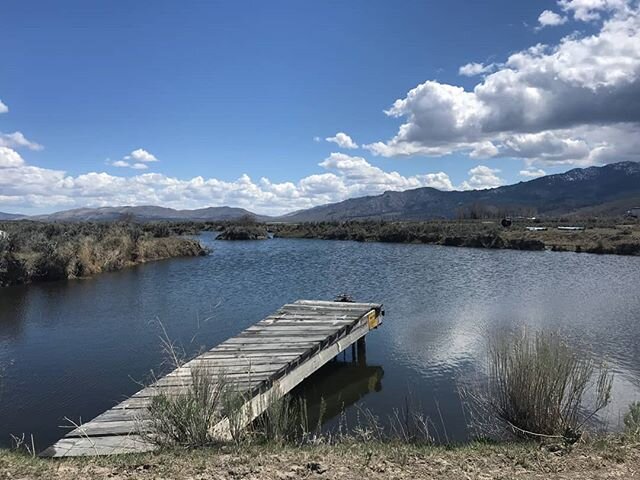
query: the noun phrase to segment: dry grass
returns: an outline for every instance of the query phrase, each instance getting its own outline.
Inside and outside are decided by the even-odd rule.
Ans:
[[[630,405],[628,412],[624,415],[624,430],[625,434],[631,439],[636,441],[640,441],[640,402],[635,402]]]
[[[149,422],[145,425],[144,434],[146,438],[161,447],[200,447],[214,444],[217,440],[213,434],[213,427],[222,419],[224,399],[227,394],[227,384],[224,377],[212,374],[203,368],[192,368],[189,382],[180,394],[171,394],[159,393],[153,396],[148,410],[149,416]]]
[[[35,222],[7,222],[0,224],[0,228],[8,233],[8,237],[0,240],[0,287],[37,281],[67,279],[85,277],[102,272],[121,269],[132,265],[170,257],[203,255],[207,251],[195,240],[176,236],[166,225],[142,225],[120,222],[105,224],[84,223],[70,224],[51,224]]]
[[[542,448],[538,443],[473,444],[452,448],[382,443],[346,443],[338,445],[309,445],[302,447],[267,445],[243,445],[239,447],[221,447],[190,450],[169,450],[153,453],[103,457],[45,460],[7,451],[0,451],[0,478],[75,480],[80,479],[158,479],[179,478],[204,480],[223,479],[272,480],[314,478],[350,480],[376,479],[420,480],[425,479],[453,480],[466,479],[575,479],[583,480],[612,478],[630,480],[640,478],[640,445],[627,443],[614,438],[608,438],[597,442],[576,444],[571,448],[558,450],[552,446]]]
[[[604,364],[582,355],[563,342],[557,334],[541,332],[535,333],[526,331],[519,335],[500,335],[490,344],[487,383],[472,398],[475,410],[486,425],[502,428],[524,438],[558,438],[572,443],[579,439],[586,424],[590,421],[609,403],[613,378]]]

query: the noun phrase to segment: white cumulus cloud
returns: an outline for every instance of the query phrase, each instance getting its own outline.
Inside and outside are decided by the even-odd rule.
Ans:
[[[540,14],[538,18],[539,26],[541,28],[549,26],[557,26],[565,24],[568,20],[568,18],[550,10],[545,10]]]
[[[0,114],[8,112],[9,110],[6,104],[3,103],[1,99],[0,102]]]
[[[296,181],[274,182],[264,177],[256,181],[246,174],[232,181],[197,176],[190,179],[182,179],[158,173],[142,173],[128,177],[99,172],[91,172],[74,176],[62,171],[28,165],[16,151],[6,147],[0,147],[0,207],[10,204],[14,210],[52,210],[77,207],[93,207],[115,205],[137,205],[152,204],[178,208],[194,208],[227,205],[243,207],[260,213],[279,214],[358,196],[379,194],[388,190],[403,190],[427,186],[449,191],[454,188],[449,176],[443,172],[405,176],[393,171],[389,172],[371,164],[363,158],[334,152],[318,165],[324,170]],[[119,160],[110,164],[116,166],[135,167],[135,163]]]
[[[20,166],[24,165],[24,161],[17,151],[7,147],[0,146],[0,168],[20,167]]]
[[[338,132],[335,136],[326,138],[326,141],[337,144],[340,148],[349,149],[354,149],[358,148],[358,144],[354,142],[350,136],[343,132]]]
[[[403,190],[427,186],[445,190],[452,190],[453,186],[448,176],[442,172],[434,174],[418,175],[407,177],[403,176],[397,172],[387,172],[371,164],[361,157],[348,155],[341,153],[333,153],[319,165],[326,169],[337,171],[353,196],[358,195],[374,194],[381,193],[387,190]]]
[[[126,160],[130,160],[138,162],[157,162],[158,160],[154,155],[144,149],[140,148],[133,151],[128,155],[123,158]]]
[[[107,161],[111,166],[119,168],[130,168],[136,170],[145,170],[149,168],[148,163],[159,161],[153,154],[141,148],[139,148],[124,156],[123,159],[111,162]]]
[[[603,14],[617,13],[622,12],[628,12],[631,7],[632,1],[626,0],[559,0],[558,4],[564,11],[573,14],[574,19],[580,21],[589,22],[599,20]]]
[[[473,168],[468,171],[470,178],[461,185],[461,190],[477,190],[495,188],[504,184],[504,181],[498,175],[501,171],[498,169],[493,169],[489,167],[481,165],[479,165]]]
[[[395,136],[386,142],[376,142],[364,146],[374,154],[386,156],[419,155],[439,156],[455,152],[475,152],[474,157],[490,153],[485,147],[490,141],[497,150],[496,156],[512,156],[534,162],[585,165],[628,157],[637,146],[640,135],[640,13],[635,2],[620,0],[574,0],[559,3],[562,9],[581,19],[589,19],[597,14],[602,16],[602,23],[594,34],[575,34],[565,37],[556,45],[536,45],[513,54],[493,72],[483,77],[472,90],[431,80],[417,86],[395,102],[385,113],[389,116],[403,121]]]

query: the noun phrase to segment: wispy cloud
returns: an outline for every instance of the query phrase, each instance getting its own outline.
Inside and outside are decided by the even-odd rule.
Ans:
[[[38,151],[43,149],[43,146],[37,143],[27,139],[21,132],[17,131],[16,132],[5,134],[0,132],[0,146],[15,148],[25,148]]]
[[[124,156],[123,159],[110,162],[106,162],[111,166],[119,168],[129,168],[137,170],[144,170],[149,168],[149,163],[155,162],[159,161],[155,156],[146,150],[139,148]]]
[[[357,144],[352,139],[350,136],[343,132],[338,132],[335,136],[326,138],[327,143],[328,142],[334,143],[341,148],[348,149],[355,149],[359,148]]]
[[[541,169],[536,169],[530,168],[528,169],[520,170],[519,175],[526,178],[537,178],[542,177],[548,175],[545,171]]]
[[[489,73],[493,71],[497,68],[497,65],[493,63],[486,65],[479,63],[469,63],[464,65],[459,68],[459,75],[466,76],[470,77],[479,75]]]

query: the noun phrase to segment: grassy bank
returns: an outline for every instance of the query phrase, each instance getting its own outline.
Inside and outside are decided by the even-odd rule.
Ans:
[[[481,248],[529,250],[548,250],[606,254],[640,255],[640,222],[620,219],[606,219],[575,222],[559,220],[531,221],[517,221],[509,228],[502,227],[499,220],[468,220],[417,222],[329,222],[273,225],[272,229],[276,237],[291,238],[313,238],[320,239],[429,244]],[[585,227],[580,231],[559,231],[558,226],[572,226],[575,225]],[[530,231],[527,227],[546,228],[546,230]]]
[[[0,287],[40,281],[78,278],[91,276],[106,271],[111,271],[146,262],[173,257],[202,255],[206,253],[198,241],[178,236],[184,230],[168,224],[98,223],[75,223],[71,224],[28,222],[0,222],[0,231],[5,232],[0,239]]]
[[[257,479],[272,480],[304,478],[347,479],[511,479],[571,479],[640,478],[640,444],[612,437],[605,440],[584,442],[567,449],[535,443],[472,444],[454,447],[421,446],[391,443],[365,443],[359,442],[298,447],[272,445],[212,448],[189,450],[167,450],[154,453],[104,457],[66,459],[54,461],[35,458],[16,452],[0,451],[0,478],[85,479],[157,479],[161,478],[210,479]]]
[[[250,224],[248,225],[230,225],[222,227],[219,234],[216,238],[219,240],[264,240],[268,239],[268,232],[266,227],[262,224]]]

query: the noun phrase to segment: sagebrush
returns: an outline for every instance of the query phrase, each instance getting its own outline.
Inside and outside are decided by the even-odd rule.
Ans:
[[[576,350],[563,341],[558,334],[546,332],[531,333],[527,330],[520,334],[502,334],[493,339],[489,346],[487,381],[470,394],[474,408],[490,434],[496,433],[495,426],[524,438],[558,437],[570,441],[579,439],[585,427],[610,401],[613,378],[606,365]]]

